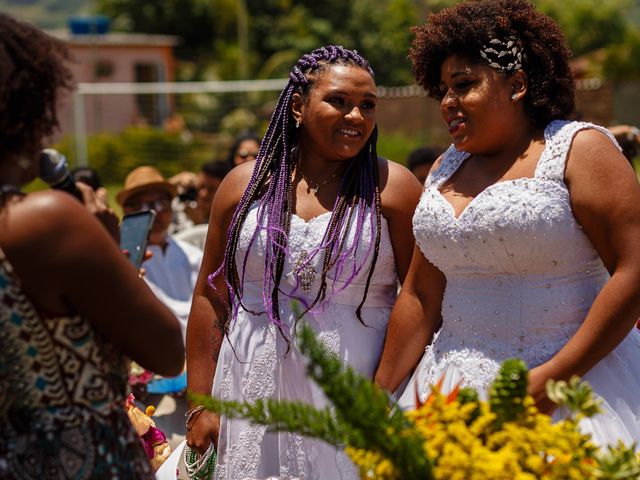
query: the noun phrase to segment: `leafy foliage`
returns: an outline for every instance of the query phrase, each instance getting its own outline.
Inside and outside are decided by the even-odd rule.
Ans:
[[[600,452],[578,428],[578,420],[597,413],[597,402],[593,401],[590,387],[576,378],[568,382],[551,382],[548,388],[555,400],[575,413],[574,417],[552,424],[551,418],[538,412],[531,397],[526,396],[528,371],[523,361],[515,359],[505,361],[490,390],[488,402],[479,401],[476,391],[458,387],[446,397],[440,393],[437,385],[427,400],[416,411],[404,413],[394,408],[389,412],[386,395],[367,379],[345,366],[316,339],[312,329],[305,324],[301,328],[297,339],[299,348],[309,360],[307,373],[323,390],[333,406],[321,410],[296,402],[270,400],[259,400],[253,403],[223,401],[200,395],[189,395],[193,401],[224,415],[245,418],[268,427],[271,431],[291,431],[318,438],[338,447],[346,447],[346,451],[359,468],[362,479],[395,480],[408,478],[439,479],[451,478],[482,479],[545,478],[550,479],[636,479],[640,471],[640,455],[635,453],[635,446],[610,448]]]
[[[177,51],[180,58],[192,62],[193,69],[182,69],[184,79],[236,79],[244,69],[249,78],[285,77],[293,62],[304,53],[325,44],[336,43],[359,50],[373,64],[379,84],[405,84],[411,82],[410,68],[406,57],[410,36],[409,28],[420,21],[418,2],[411,0],[355,0],[346,3],[336,0],[317,1],[313,0],[245,0],[168,0],[161,2],[154,0],[97,0],[98,11],[113,17],[115,28],[128,31],[179,35],[183,40]],[[246,53],[240,48],[245,42],[241,26],[245,22],[247,26]],[[212,70],[207,68],[207,64],[215,66]]]
[[[226,24],[223,19],[216,15],[217,11],[210,0],[164,0],[160,3],[156,0],[100,0],[98,4],[99,10],[113,19],[113,28],[126,31],[155,34],[176,35],[180,37],[182,41],[176,51],[179,57],[197,59],[205,57],[213,49],[214,39],[222,33]]]
[[[94,9],[112,17],[117,30],[178,35],[183,40],[177,50],[178,56],[190,65],[183,64],[181,70],[183,79],[236,79],[239,73],[238,63],[247,55],[248,78],[275,78],[285,75],[291,65],[302,53],[327,43],[340,43],[349,48],[356,48],[370,60],[376,71],[379,85],[398,85],[412,82],[406,55],[411,36],[408,27],[424,22],[424,13],[456,4],[460,0],[353,0],[349,2],[332,0],[162,0],[0,0],[0,9],[46,28],[62,28],[70,15],[89,13]],[[640,76],[640,66],[637,61],[640,26],[640,0],[533,0],[536,5],[559,22],[575,54],[581,55],[604,50],[604,74],[610,77]],[[241,52],[240,20],[248,25],[248,47],[246,52]],[[246,15],[241,7],[246,4]]]
[[[546,393],[550,400],[557,404],[566,406],[570,411],[575,413],[580,416],[590,417],[601,412],[599,405],[599,401],[593,398],[593,393],[589,384],[581,381],[578,376],[572,376],[569,382],[562,380],[557,381],[551,380],[546,384]]]
[[[206,142],[195,138],[186,138],[178,133],[169,133],[154,128],[142,127],[131,127],[118,134],[110,133],[101,133],[88,136],[88,156],[91,160],[91,166],[97,170],[103,182],[107,184],[120,183],[132,169],[142,165],[153,165],[157,168],[167,177],[184,170],[196,171],[198,166],[211,159],[211,146]],[[73,141],[72,137],[65,137],[56,147],[74,164],[75,154]]]
[[[613,79],[640,77],[640,65],[636,60],[640,54],[640,0],[609,0],[605,2],[598,0],[533,0],[534,4],[543,12],[555,19],[562,29],[575,56],[594,55],[591,74],[600,75]],[[460,2],[460,0],[429,0],[430,11],[436,11]]]
[[[505,422],[513,421],[519,417],[524,413],[525,409],[523,402],[527,394],[528,370],[523,361],[518,359],[508,359],[503,364],[498,375],[491,386],[489,398],[489,403],[492,411],[496,417],[494,423],[496,429],[500,429]]]
[[[313,407],[295,402],[267,400],[259,400],[252,404],[222,401],[205,396],[192,395],[192,400],[210,409],[231,417],[247,418],[259,424],[268,425],[271,431],[294,431],[319,438],[337,447],[348,445],[378,452],[385,458],[393,458],[396,469],[402,474],[402,478],[431,478],[429,461],[422,453],[422,439],[409,420],[397,409],[389,412],[387,395],[363,376],[357,373],[351,367],[346,367],[317,340],[311,328],[303,324],[297,340],[299,348],[309,359],[308,373],[321,387],[332,404],[333,409],[317,410]]]

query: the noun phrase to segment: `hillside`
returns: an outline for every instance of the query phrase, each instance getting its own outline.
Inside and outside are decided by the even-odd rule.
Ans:
[[[9,14],[18,18],[35,24],[45,29],[56,29],[65,28],[67,24],[67,20],[70,16],[90,13],[93,2],[92,0],[0,0],[0,11]]]

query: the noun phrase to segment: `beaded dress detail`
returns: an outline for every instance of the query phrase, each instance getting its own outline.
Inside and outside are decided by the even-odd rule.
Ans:
[[[456,219],[452,205],[441,195],[439,190],[470,155],[450,147],[439,166],[429,177],[413,219],[416,241],[425,257],[444,273],[447,281],[442,306],[443,326],[427,348],[418,368],[400,401],[404,409],[414,407],[416,391],[423,397],[445,372],[445,390],[460,381],[485,393],[504,359],[515,357],[521,358],[532,368],[549,360],[572,336],[581,325],[597,295],[609,278],[608,272],[572,213],[569,192],[564,180],[566,158],[575,134],[584,128],[595,128],[612,137],[606,130],[587,123],[554,121],[545,128],[545,146],[533,178],[523,178],[495,183],[477,195]],[[640,440],[640,334],[634,329],[617,348],[601,361],[585,376],[603,402],[604,414],[585,420],[582,425],[600,444],[621,439],[627,443]]]
[[[124,410],[127,381],[127,364],[125,358],[95,331],[89,321],[80,316],[58,317],[42,317],[22,290],[10,264],[0,249],[0,432],[0,479],[11,479],[149,479],[154,478],[144,450]]]
[[[290,352],[285,340],[265,314],[262,289],[264,268],[265,235],[261,233],[251,242],[257,223],[258,205],[254,204],[244,223],[239,241],[237,256],[238,265],[242,265],[246,252],[250,250],[246,266],[241,308],[231,323],[228,339],[224,341],[218,360],[212,395],[228,400],[254,401],[259,398],[298,400],[322,408],[326,407],[326,399],[321,389],[307,378],[304,359],[293,341]],[[305,319],[329,349],[341,359],[369,377],[373,376],[381,351],[390,311],[396,296],[397,280],[394,257],[386,222],[382,217],[380,248],[375,270],[362,314],[364,325],[357,319],[355,311],[362,299],[371,260],[366,261],[367,247],[373,240],[369,219],[364,223],[362,248],[358,247],[356,259],[365,265],[346,288],[340,276],[334,281],[330,271],[327,281],[328,289],[325,302],[305,315]],[[338,451],[322,442],[291,433],[266,433],[265,427],[222,417],[219,439],[216,479],[264,478],[274,476],[283,479],[359,479],[357,471],[344,452]],[[291,221],[289,242],[280,289],[308,302],[314,299],[319,288],[322,269],[322,254],[311,254],[321,243],[331,217],[328,212],[306,222],[294,214]],[[293,317],[289,297],[280,294],[280,314],[288,338],[295,338],[292,331]],[[349,239],[353,241],[355,227],[351,226]],[[344,273],[351,268],[349,259]]]

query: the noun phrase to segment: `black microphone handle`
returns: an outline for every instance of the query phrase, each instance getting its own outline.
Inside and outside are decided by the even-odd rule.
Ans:
[[[64,191],[72,195],[77,198],[80,202],[84,203],[84,199],[82,193],[78,188],[75,183],[71,175],[68,172],[60,181],[50,186],[54,189]]]

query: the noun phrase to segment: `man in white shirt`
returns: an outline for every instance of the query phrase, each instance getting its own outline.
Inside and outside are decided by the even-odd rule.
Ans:
[[[174,313],[179,320],[185,337],[187,320],[191,304],[192,295],[202,258],[202,250],[188,243],[172,238],[168,232],[172,217],[171,202],[176,194],[176,187],[165,180],[158,170],[150,166],[142,166],[131,171],[126,177],[124,187],[115,197],[126,215],[149,209],[155,210],[156,215],[149,238],[148,250],[154,255],[142,265],[146,271],[145,279],[158,298],[162,300]]]
[[[186,327],[194,288],[202,258],[202,250],[194,245],[172,238],[168,232],[172,217],[171,202],[176,194],[175,186],[166,181],[156,168],[149,166],[142,166],[131,171],[126,177],[124,187],[115,198],[122,207],[125,215],[151,209],[155,211],[156,215],[149,237],[148,250],[152,251],[153,256],[144,262],[145,280],[157,297],[171,309],[180,322],[184,342],[186,337]],[[187,387],[185,374],[172,379],[157,379],[147,385],[147,396],[143,400],[148,403],[157,405],[154,420],[158,428],[164,432],[172,448],[176,447],[184,437],[184,415],[189,407],[182,390]]]

